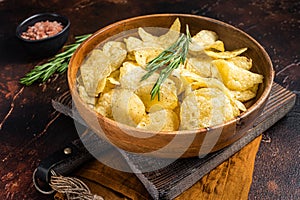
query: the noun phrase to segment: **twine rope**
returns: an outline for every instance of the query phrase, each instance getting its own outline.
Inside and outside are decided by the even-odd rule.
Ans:
[[[51,170],[51,174],[52,174],[49,185],[50,185],[52,189],[60,193],[66,195],[67,200],[104,200],[104,198],[98,195],[94,194],[92,194],[90,190],[86,184],[84,182],[77,178],[73,177],[65,177],[61,175],[57,174],[56,174],[54,170]]]

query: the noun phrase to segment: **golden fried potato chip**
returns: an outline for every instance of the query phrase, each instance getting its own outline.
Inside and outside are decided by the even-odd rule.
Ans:
[[[180,34],[180,28],[181,26],[179,18],[177,18],[173,23],[167,33],[164,34],[160,36],[155,36],[147,32],[142,28],[141,27],[138,29],[138,33],[142,40],[145,42],[158,44],[164,49],[168,48],[171,45],[177,40]]]
[[[215,32],[207,30],[202,30],[199,32],[191,38],[191,42],[189,46],[189,50],[192,52],[197,52],[202,51],[207,47],[215,43],[218,38],[217,34]]]
[[[204,54],[201,55],[203,56],[196,57],[192,57],[188,59],[187,60],[186,65],[186,69],[202,77],[211,77],[212,75],[211,69],[212,65],[211,60],[212,62],[212,58]]]
[[[192,72],[186,69],[182,69],[180,72],[180,77],[183,84],[184,92],[184,97],[190,95],[188,94],[194,91],[194,90],[199,89],[203,87],[208,87],[207,78],[204,78],[195,73]]]
[[[119,81],[121,85],[119,85],[123,88],[125,88],[131,90],[135,90],[145,81],[141,81],[142,77],[148,72],[142,68],[137,64],[132,62],[124,62],[122,67],[120,69],[120,77]],[[153,74],[152,76],[147,79],[147,81],[151,80],[153,81],[157,79],[158,75],[159,74]]]
[[[178,130],[179,126],[179,121],[178,117],[174,111],[167,109],[163,109],[153,112],[151,112],[143,118],[137,126],[137,128],[139,128],[149,130],[158,132],[161,131],[173,131]]]
[[[140,98],[144,104],[147,112],[149,112],[152,106],[158,106],[165,109],[169,109],[171,110],[178,106],[177,90],[176,86],[174,82],[168,78],[164,81],[164,82],[160,87],[160,97],[159,101],[157,95],[152,101],[151,96],[151,91],[156,81],[157,80],[148,80],[142,81],[138,88],[134,91]]]
[[[227,60],[227,61],[232,62],[237,66],[244,69],[249,70],[252,68],[252,59],[248,58],[244,56],[238,56],[228,59]]]
[[[214,78],[220,81],[222,81],[222,78],[216,66],[212,64],[211,67],[211,78]]]
[[[104,88],[102,92],[104,93],[109,91],[117,87],[118,86],[120,86],[119,78],[120,72],[120,70],[116,70],[112,72],[106,79],[106,83]]]
[[[135,58],[134,51],[130,51],[132,52],[128,52],[126,58],[124,62],[129,62],[127,61],[135,62]]]
[[[83,84],[88,95],[92,96],[96,96],[101,92],[102,92],[105,86],[106,78],[108,76],[109,76],[112,70],[111,67],[111,63],[110,59],[103,51],[98,49],[94,49],[80,68],[81,77],[82,77]]]
[[[181,70],[180,68],[184,65],[180,65],[179,68],[173,70],[173,71],[169,77],[175,84],[175,85],[177,89],[177,95],[180,95],[184,90],[185,89],[184,84],[182,80],[180,74],[180,70]]]
[[[130,38],[125,38],[124,41],[126,45],[126,48],[129,53],[135,51],[145,50],[150,49],[156,49],[162,51],[165,49],[159,44],[154,42],[147,41],[143,41],[135,37],[128,37]]]
[[[196,43],[200,43],[204,44],[204,46],[210,45],[214,43],[218,38],[218,36],[215,32],[208,30],[201,30],[201,31],[196,34],[196,35],[192,37],[192,40],[198,42]]]
[[[120,82],[116,80],[116,79],[112,77],[108,77],[107,80],[108,80],[110,84],[115,85],[120,85]]]
[[[247,48],[243,48],[239,49],[232,51],[217,52],[209,50],[205,50],[205,53],[209,56],[216,59],[227,59],[235,57],[241,54],[247,50]]]
[[[141,27],[139,28],[138,29],[138,33],[142,41],[146,42],[151,41],[154,43],[159,43],[158,38],[158,36],[155,36],[151,34],[144,30],[145,29]]]
[[[120,74],[120,70],[116,70],[112,72],[107,79],[108,79],[110,83],[116,85],[120,85],[119,78]]]
[[[236,90],[243,91],[248,89],[252,87],[256,84],[262,83],[263,79],[263,76],[259,74],[254,73],[244,69],[236,66],[236,65],[231,62],[219,59],[220,60],[215,60],[212,62],[218,69],[224,83],[230,90]]]
[[[80,85],[78,87],[78,91],[80,96],[84,102],[88,104],[89,106],[94,107],[96,102],[96,98],[92,96],[89,96],[86,91],[84,86]]]
[[[147,64],[149,62],[158,56],[163,50],[159,48],[146,48],[142,49],[134,51],[135,59],[138,64],[142,67],[145,67]]]
[[[251,88],[247,90],[243,91],[233,90],[230,92],[233,94],[234,98],[242,102],[245,102],[249,100],[254,98],[256,95],[258,87],[258,84],[255,85]]]
[[[226,51],[225,50],[225,49],[223,41],[219,40],[216,41],[210,45],[209,45],[204,49],[209,50],[207,49],[212,49],[222,52]]]
[[[248,110],[247,109],[244,104],[240,101],[236,99],[233,98],[233,102],[232,100],[231,103],[234,109],[234,116],[238,116],[240,112],[239,111],[239,110],[244,111]]]
[[[218,88],[221,90],[226,89],[224,84],[220,81],[214,78],[207,78],[199,76],[199,75],[188,70],[183,69],[182,71],[181,69],[181,77],[183,81],[185,84],[189,84],[194,83],[196,87],[211,87]]]
[[[98,83],[97,90],[98,94],[102,92],[103,92],[103,91],[105,88],[107,82],[107,78],[103,78],[101,81],[100,79]]]
[[[220,80],[213,78],[204,78],[196,74],[186,70],[182,70],[181,76],[187,86],[186,85],[186,89],[185,96],[190,95],[188,94],[192,91],[202,88],[214,88],[218,89],[224,93],[230,101],[232,105],[240,110],[244,111],[247,109],[246,108],[242,103],[235,99],[234,98],[234,97],[230,91]]]
[[[103,47],[103,51],[110,59],[111,66],[113,71],[117,69],[121,66],[127,55],[127,52],[125,44],[122,42],[110,41],[106,43],[105,44]]]
[[[138,49],[143,46],[143,41],[135,37],[127,37],[129,38],[125,38],[124,41],[126,45],[127,51],[130,52],[134,51],[134,50]]]
[[[127,60],[129,60],[136,61],[141,67],[145,67],[147,63],[156,57],[164,50],[159,44],[141,41],[140,39],[133,37],[129,37],[128,39],[124,39],[127,49],[129,52],[127,55]]]
[[[160,43],[164,49],[167,48],[173,44],[179,38],[180,34],[181,24],[179,18],[177,18],[173,23],[170,28],[169,31],[165,34],[160,36],[159,39]]]
[[[140,121],[146,114],[145,110],[145,106],[141,100],[133,91],[125,89],[114,89],[114,91],[112,97],[112,115],[114,120],[121,123],[126,124],[130,126],[136,126]]]
[[[110,91],[102,93],[101,94],[95,106],[95,111],[104,116],[109,118],[113,119],[112,110],[112,97],[114,90],[110,90]]]
[[[221,124],[233,118],[234,116],[233,109],[229,99],[227,97],[222,91],[216,88],[200,88],[202,89],[196,90],[191,93],[186,97],[184,99],[181,105],[180,112],[180,129],[194,130],[197,129]]]
[[[255,97],[256,95],[256,93],[251,91],[252,90],[239,91],[233,90],[235,91],[231,91],[235,99],[240,100],[238,101],[244,102],[249,100]]]

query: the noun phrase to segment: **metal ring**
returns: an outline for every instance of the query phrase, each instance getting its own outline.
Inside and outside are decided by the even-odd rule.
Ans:
[[[41,192],[40,193],[48,195],[53,193],[55,191],[53,189],[48,191],[45,191],[41,189],[37,182],[36,177],[37,168],[36,168],[33,173],[33,183],[37,191]]]

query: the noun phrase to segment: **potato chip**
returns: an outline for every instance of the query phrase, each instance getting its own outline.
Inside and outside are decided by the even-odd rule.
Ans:
[[[213,60],[208,56],[204,54],[201,55],[203,56],[195,57],[194,57],[187,59],[186,65],[186,69],[202,77],[211,77],[212,75],[211,69],[212,65],[211,61]]]
[[[238,116],[240,112],[239,111],[239,110],[244,111],[248,110],[247,109],[244,104],[240,101],[236,99],[233,98],[233,102],[232,100],[231,103],[234,109],[234,116]]]
[[[249,100],[255,97],[256,95],[256,93],[251,91],[252,90],[247,90],[243,91],[231,91],[235,99],[240,100],[238,101],[244,102]]]
[[[227,59],[227,61],[232,62],[237,66],[244,69],[249,70],[252,68],[252,59],[248,58],[244,56],[238,56],[236,57],[232,57],[234,58]]]
[[[216,66],[212,64],[211,67],[211,78],[214,78],[220,81],[222,81],[222,78]]]
[[[138,88],[136,88],[135,92],[140,98],[144,104],[147,112],[149,112],[150,108],[155,105],[165,109],[169,109],[171,110],[178,106],[178,102],[177,93],[177,89],[174,82],[171,80],[167,78],[164,82],[160,87],[160,99],[156,96],[152,101],[151,96],[151,91],[156,81],[157,80],[153,81],[147,80],[140,83]]]
[[[208,78],[202,77],[197,74],[187,70],[182,70],[181,72],[181,76],[184,81],[182,81],[186,84],[191,84],[193,83],[199,87],[212,87],[217,88],[221,90],[227,89],[224,84],[220,81],[214,78]]]
[[[188,71],[183,70],[181,76],[182,74],[182,78],[186,81],[184,81],[186,85],[185,88],[185,97],[187,96],[194,91],[203,88],[214,88],[218,89],[224,93],[230,101],[233,107],[234,116],[236,116],[240,114],[239,110],[244,111],[246,111],[246,107],[239,100],[235,99],[233,95],[229,89],[219,80],[214,78],[205,78],[198,76],[198,75]]]
[[[137,126],[137,128],[138,128],[155,131],[159,132],[160,131],[173,131],[178,130],[179,126],[179,121],[178,117],[174,111],[167,109],[163,109],[153,112],[151,112],[143,118]]]
[[[115,90],[110,90],[110,91],[102,93],[101,94],[98,100],[96,105],[95,106],[95,111],[104,116],[109,118],[113,119],[112,110],[112,95],[114,91]]]
[[[129,38],[125,38],[124,41],[126,45],[127,50],[128,52],[132,52],[137,49],[141,47],[142,45],[143,47],[143,41],[135,37],[127,37]]]
[[[205,87],[218,89],[224,93],[230,101],[233,106],[238,108],[240,110],[245,111],[246,109],[244,105],[240,102],[238,100],[234,99],[234,97],[230,91],[220,80],[213,78],[205,78],[201,77],[194,73],[190,72],[186,70],[182,70],[182,72],[181,74],[183,79],[185,79],[185,83],[188,84],[185,95],[188,96],[191,91],[199,89]]]
[[[196,34],[196,35],[192,37],[192,40],[198,43],[200,43],[204,45],[205,46],[213,44],[218,38],[218,36],[215,32],[208,30],[201,30],[201,31]]]
[[[107,79],[109,82],[110,83],[113,85],[120,85],[120,82],[116,80],[116,79],[112,77],[108,77]]]
[[[102,92],[104,93],[109,91],[115,88],[120,85],[119,79],[120,71],[121,70],[116,70],[112,72],[106,79],[106,83],[104,88]]]
[[[222,52],[226,51],[225,50],[225,49],[223,41],[218,40],[216,41],[210,45],[209,45],[204,49],[212,49]]]
[[[160,110],[163,110],[164,109],[161,105],[157,104],[153,104],[155,105],[151,106],[147,112],[151,113],[152,112],[156,112]]]
[[[239,49],[232,51],[217,52],[210,50],[205,50],[205,53],[209,56],[216,59],[227,59],[235,57],[241,54],[247,50],[247,48],[243,48]]]
[[[141,82],[142,77],[148,72],[136,64],[129,62],[125,62],[120,69],[120,87],[123,88],[134,91],[138,95],[145,105],[147,113],[153,105],[157,105],[162,107],[160,108],[171,109],[176,107],[178,103],[177,94],[177,89],[175,83],[171,79],[167,78],[161,86],[160,91],[160,100],[157,99],[151,100],[151,96],[150,93],[159,75],[155,73],[147,79]]]
[[[196,35],[192,37],[191,42],[189,48],[189,50],[193,52],[193,51],[196,52],[202,51],[207,47],[213,44],[214,44],[218,37],[216,33],[212,31],[206,30],[201,30],[201,31],[196,34]]]
[[[196,90],[191,93],[186,97],[184,99],[181,105],[180,112],[180,129],[194,130],[197,129],[221,124],[233,118],[234,116],[233,109],[229,99],[227,97],[221,90],[214,88],[200,88],[202,89]]]
[[[145,67],[147,64],[149,62],[158,56],[163,50],[159,48],[145,48],[143,49],[134,51],[134,54],[136,62],[142,67]]]
[[[127,48],[129,52],[127,56],[128,56],[127,59],[130,60],[136,61],[140,66],[145,67],[147,63],[153,59],[157,56],[164,50],[161,46],[161,45],[153,43],[141,41],[140,39],[132,37],[127,38],[129,39],[124,39]]]
[[[80,85],[78,87],[78,91],[80,96],[84,102],[93,107],[94,107],[94,106],[96,102],[96,98],[92,96],[89,96],[86,91],[84,86]]]
[[[194,90],[197,89],[204,87],[207,87],[207,84],[206,79],[186,69],[182,69],[180,72],[180,76],[183,84],[184,90],[184,97],[188,95]]]
[[[127,51],[124,43],[122,42],[110,41],[106,43],[105,43],[103,47],[103,51],[109,58],[111,65],[112,71],[113,71],[119,68],[122,64],[126,57],[127,53]]]
[[[162,45],[157,43],[151,42],[143,41],[135,37],[128,37],[130,38],[125,38],[124,41],[126,45],[126,48],[129,53],[134,51],[138,51],[148,49],[157,49],[162,51],[165,49],[161,46]]]
[[[230,62],[218,59],[220,60],[214,60],[213,63],[218,69],[221,76],[225,85],[230,89],[232,90],[236,90],[243,91],[248,89],[252,87],[256,84],[262,83],[263,79],[263,76],[259,74],[254,73],[244,69],[236,66],[236,65],[231,62]]]
[[[234,98],[242,102],[245,102],[249,100],[254,98],[256,95],[258,87],[258,84],[255,85],[251,88],[247,90],[243,91],[232,90],[231,93],[233,94]]]
[[[180,34],[181,24],[179,18],[177,18],[173,23],[170,28],[168,32],[165,34],[160,36],[159,39],[161,45],[162,43],[162,47],[167,48],[173,44],[179,38]]]
[[[138,29],[138,33],[142,41],[147,42],[151,41],[151,42],[155,43],[159,43],[158,38],[160,37],[156,36],[155,36],[151,34],[144,30],[145,29],[141,27],[139,28]]]
[[[128,52],[126,58],[124,62],[135,62],[135,58],[134,51],[130,51],[132,52]]]
[[[121,123],[126,124],[130,126],[134,126],[135,127],[146,114],[144,105],[140,98],[136,95],[133,91],[125,89],[114,89],[114,91],[112,97],[112,115],[114,120]]]
[[[113,71],[107,79],[111,84],[116,85],[120,85],[119,78],[120,74],[120,70],[115,70],[117,71]]]
[[[119,82],[120,82],[122,88],[125,88],[131,90],[136,90],[142,83],[141,78],[148,72],[142,68],[137,64],[132,62],[124,62],[122,67],[120,69],[120,78]],[[148,79],[153,81],[157,79],[158,75],[156,74],[155,74],[152,76]]]
[[[180,95],[185,89],[184,84],[180,76],[180,71],[181,69],[180,68],[184,65],[180,65],[179,68],[173,70],[173,71],[169,77],[175,84],[175,85],[177,89],[177,95]]]
[[[102,92],[103,92],[103,91],[105,88],[107,82],[107,78],[103,78],[102,80],[99,80],[97,88],[97,92],[98,94]]]
[[[102,51],[98,49],[94,49],[80,68],[81,77],[82,77],[83,84],[88,95],[92,96],[96,96],[101,92],[103,91],[105,85],[106,77],[112,72],[110,58]]]
[[[167,33],[160,36],[155,36],[147,32],[142,28],[141,27],[138,29],[138,33],[142,40],[145,42],[155,43],[158,44],[164,49],[168,48],[171,45],[177,40],[180,34],[180,29],[181,25],[179,19],[177,18],[173,23],[169,29]]]

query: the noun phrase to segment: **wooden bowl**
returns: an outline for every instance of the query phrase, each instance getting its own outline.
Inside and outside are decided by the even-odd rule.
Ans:
[[[149,156],[172,158],[202,156],[208,153],[219,150],[233,143],[245,135],[247,130],[253,126],[253,122],[261,113],[265,105],[269,95],[274,77],[274,73],[271,60],[262,46],[251,37],[242,31],[234,27],[223,22],[208,18],[199,16],[184,14],[156,14],[136,17],[117,22],[101,29],[95,33],[78,48],[72,57],[68,69],[68,82],[73,100],[78,111],[89,127],[102,138],[124,150]],[[221,125],[203,129],[188,131],[159,132],[155,133],[150,131],[143,130],[118,123],[99,114],[85,104],[79,96],[76,84],[76,77],[80,66],[89,52],[102,42],[107,40],[111,37],[124,31],[141,27],[159,27],[168,28],[178,16],[184,30],[187,23],[192,36],[203,29],[215,31],[218,35],[220,40],[224,41],[227,50],[232,50],[244,47],[249,47],[245,55],[253,60],[253,67],[252,71],[262,74],[264,77],[263,83],[259,85],[258,92],[256,98],[247,104],[248,109],[236,118]]]

